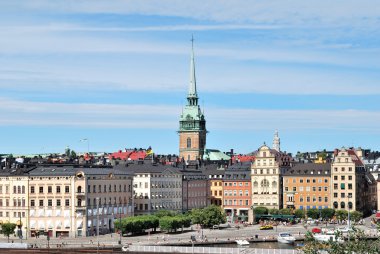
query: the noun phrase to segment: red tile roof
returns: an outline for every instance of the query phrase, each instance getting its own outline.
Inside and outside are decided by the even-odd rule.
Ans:
[[[146,156],[146,150],[136,150],[138,151],[133,150],[121,151],[120,149],[120,151],[112,153],[109,155],[109,159],[114,158],[112,159],[129,160],[137,160],[144,159]]]

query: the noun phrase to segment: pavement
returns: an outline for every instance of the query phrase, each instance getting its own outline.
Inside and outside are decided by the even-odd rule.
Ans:
[[[317,226],[312,224],[306,228],[301,224],[288,226],[280,225],[270,230],[259,230],[260,225],[249,225],[245,227],[236,228],[234,224],[230,227],[221,229],[196,229],[196,227],[185,229],[183,234],[180,229],[178,233],[156,233],[152,232],[144,235],[130,236],[123,236],[121,239],[122,245],[127,244],[152,245],[178,245],[191,244],[191,237],[194,236],[196,240],[194,244],[208,244],[233,241],[236,239],[246,239],[266,241],[270,241],[276,239],[277,234],[281,232],[290,232],[298,238],[303,238],[306,232],[314,227],[325,227],[325,224]],[[24,239],[23,242],[33,245],[37,245],[38,248],[46,248],[49,242],[50,247],[58,248],[91,247],[96,247],[98,242],[101,248],[119,247],[120,234],[109,234],[105,235],[100,235],[98,238],[93,236],[89,237],[67,238],[60,239],[52,237],[48,243],[46,237]],[[356,227],[371,235],[377,234],[377,230],[370,227],[370,225],[360,225]],[[344,227],[345,225],[328,224],[326,228],[335,228]],[[20,239],[11,237],[9,241],[20,242]],[[0,236],[0,242],[7,242],[7,238]]]

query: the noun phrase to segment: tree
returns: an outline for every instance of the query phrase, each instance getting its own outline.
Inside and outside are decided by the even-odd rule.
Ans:
[[[5,223],[3,224],[2,225],[2,231],[3,235],[7,237],[8,239],[8,243],[9,241],[9,237],[12,233],[13,235],[16,227],[16,224],[14,223]]]
[[[318,219],[320,216],[320,210],[316,209],[317,208],[313,208],[308,210],[307,211],[307,216],[313,219]]]
[[[337,210],[335,213],[336,217],[338,218],[336,219],[342,220],[346,220],[348,216],[348,212],[345,210]]]
[[[177,212],[172,211],[168,210],[160,210],[158,211],[154,214],[154,215],[158,217],[159,218],[167,216],[171,217],[177,215]]]
[[[272,215],[276,215],[279,214],[280,211],[278,209],[272,208],[273,209],[269,209],[268,213]]]
[[[210,227],[214,225],[218,225],[226,222],[226,216],[223,210],[218,206],[214,205],[209,206],[202,209],[192,209],[191,214],[191,216],[193,224],[198,224],[202,226]]]
[[[70,154],[70,158],[73,159],[77,158],[77,155],[75,151],[73,149]]]
[[[353,211],[351,212],[350,213],[350,220],[355,221],[353,222],[358,222],[359,220],[363,218],[363,213],[362,213],[358,211]]]
[[[279,214],[284,215],[291,215],[292,213],[291,209],[287,208],[283,208],[285,209],[280,209]]]
[[[321,215],[322,219],[332,219],[335,213],[335,210],[331,208],[325,208],[321,210]]]
[[[260,214],[266,214],[264,215],[268,214],[268,208],[264,207],[255,207],[253,210],[253,211],[255,215]]]
[[[305,213],[303,209],[298,209],[294,211],[294,213],[295,217],[299,218],[303,218]]]

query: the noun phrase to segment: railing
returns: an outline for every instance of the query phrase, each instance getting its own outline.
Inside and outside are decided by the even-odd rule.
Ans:
[[[299,254],[298,250],[280,249],[261,249],[249,248],[243,249],[239,248],[207,247],[194,247],[188,246],[190,247],[174,246],[154,246],[132,245],[127,246],[123,246],[123,251],[138,252],[146,252],[169,253],[205,253],[209,254],[213,253],[228,254],[241,254],[245,253],[250,254]]]

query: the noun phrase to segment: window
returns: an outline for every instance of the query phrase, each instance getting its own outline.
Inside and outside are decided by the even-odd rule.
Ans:
[[[310,183],[310,179],[307,179],[306,182],[309,183]]]
[[[324,182],[327,183],[328,183],[328,179],[324,179]]]
[[[61,193],[61,186],[56,186],[56,193]]]
[[[307,186],[306,189],[306,191],[310,191],[310,186]]]
[[[315,183],[316,183],[316,179],[312,179],[312,182]]]
[[[80,207],[82,206],[82,201],[83,200],[79,199],[77,201],[77,206]]]
[[[296,187],[293,187],[293,191],[296,191]]]
[[[93,185],[93,193],[96,193],[96,185]]]
[[[300,202],[304,202],[304,198],[302,197],[300,197]]]
[[[334,198],[337,198],[338,197],[338,193],[334,193]]]
[[[348,180],[352,180],[352,176],[348,176]]]
[[[22,194],[25,194],[25,186],[22,186]]]
[[[43,193],[43,187],[41,185],[39,188],[39,193]]]
[[[70,206],[70,200],[69,199],[65,199],[65,205],[66,207]]]
[[[345,198],[345,193],[341,193],[341,198]]]
[[[343,183],[341,183],[341,189],[345,189],[345,184]]]
[[[69,186],[65,186],[65,193],[69,193]]]
[[[325,197],[324,200],[326,202],[328,202],[328,197]]]
[[[316,197],[314,197],[312,198],[313,202],[316,202]]]
[[[307,197],[307,202],[310,202],[310,197]]]
[[[318,191],[322,191],[322,187],[318,187]]]
[[[288,191],[288,187],[285,187],[285,191]]]
[[[315,193],[316,190],[316,187],[314,187],[316,186],[312,187],[312,189]]]
[[[300,183],[303,183],[303,179],[300,179]]]
[[[52,205],[52,199],[48,199],[48,206],[51,207]]]
[[[48,193],[52,193],[52,186],[48,186]]]
[[[14,186],[13,187],[13,192],[15,195],[16,192],[16,188],[18,187]]]
[[[334,190],[337,190],[338,188],[338,184],[336,183],[334,183]]]
[[[42,207],[44,206],[44,200],[39,200],[39,206]]]
[[[302,185],[300,188],[299,186],[299,191],[303,191],[304,189]]]
[[[334,178],[334,180],[338,180],[338,176],[335,175]]]
[[[187,148],[191,148],[191,139],[189,136],[187,139]]]
[[[351,168],[350,166],[348,171],[352,171],[352,166]]]
[[[35,193],[35,187],[33,186],[31,186],[30,192],[33,193]]]
[[[326,185],[324,188],[324,191],[328,192],[326,191],[328,191],[328,187]]]
[[[56,201],[56,206],[59,207],[61,206],[61,201],[62,200],[58,199]]]
[[[35,207],[35,200],[31,200],[30,205],[32,206],[30,207]]]
[[[322,202],[322,197],[318,197],[318,201],[321,202]]]
[[[103,187],[103,192],[105,192],[106,194],[107,190],[107,186],[105,184]]]
[[[348,189],[352,190],[350,189],[352,189],[352,184],[350,182],[348,185]]]
[[[345,180],[345,176],[343,174],[341,177],[341,180]]]

